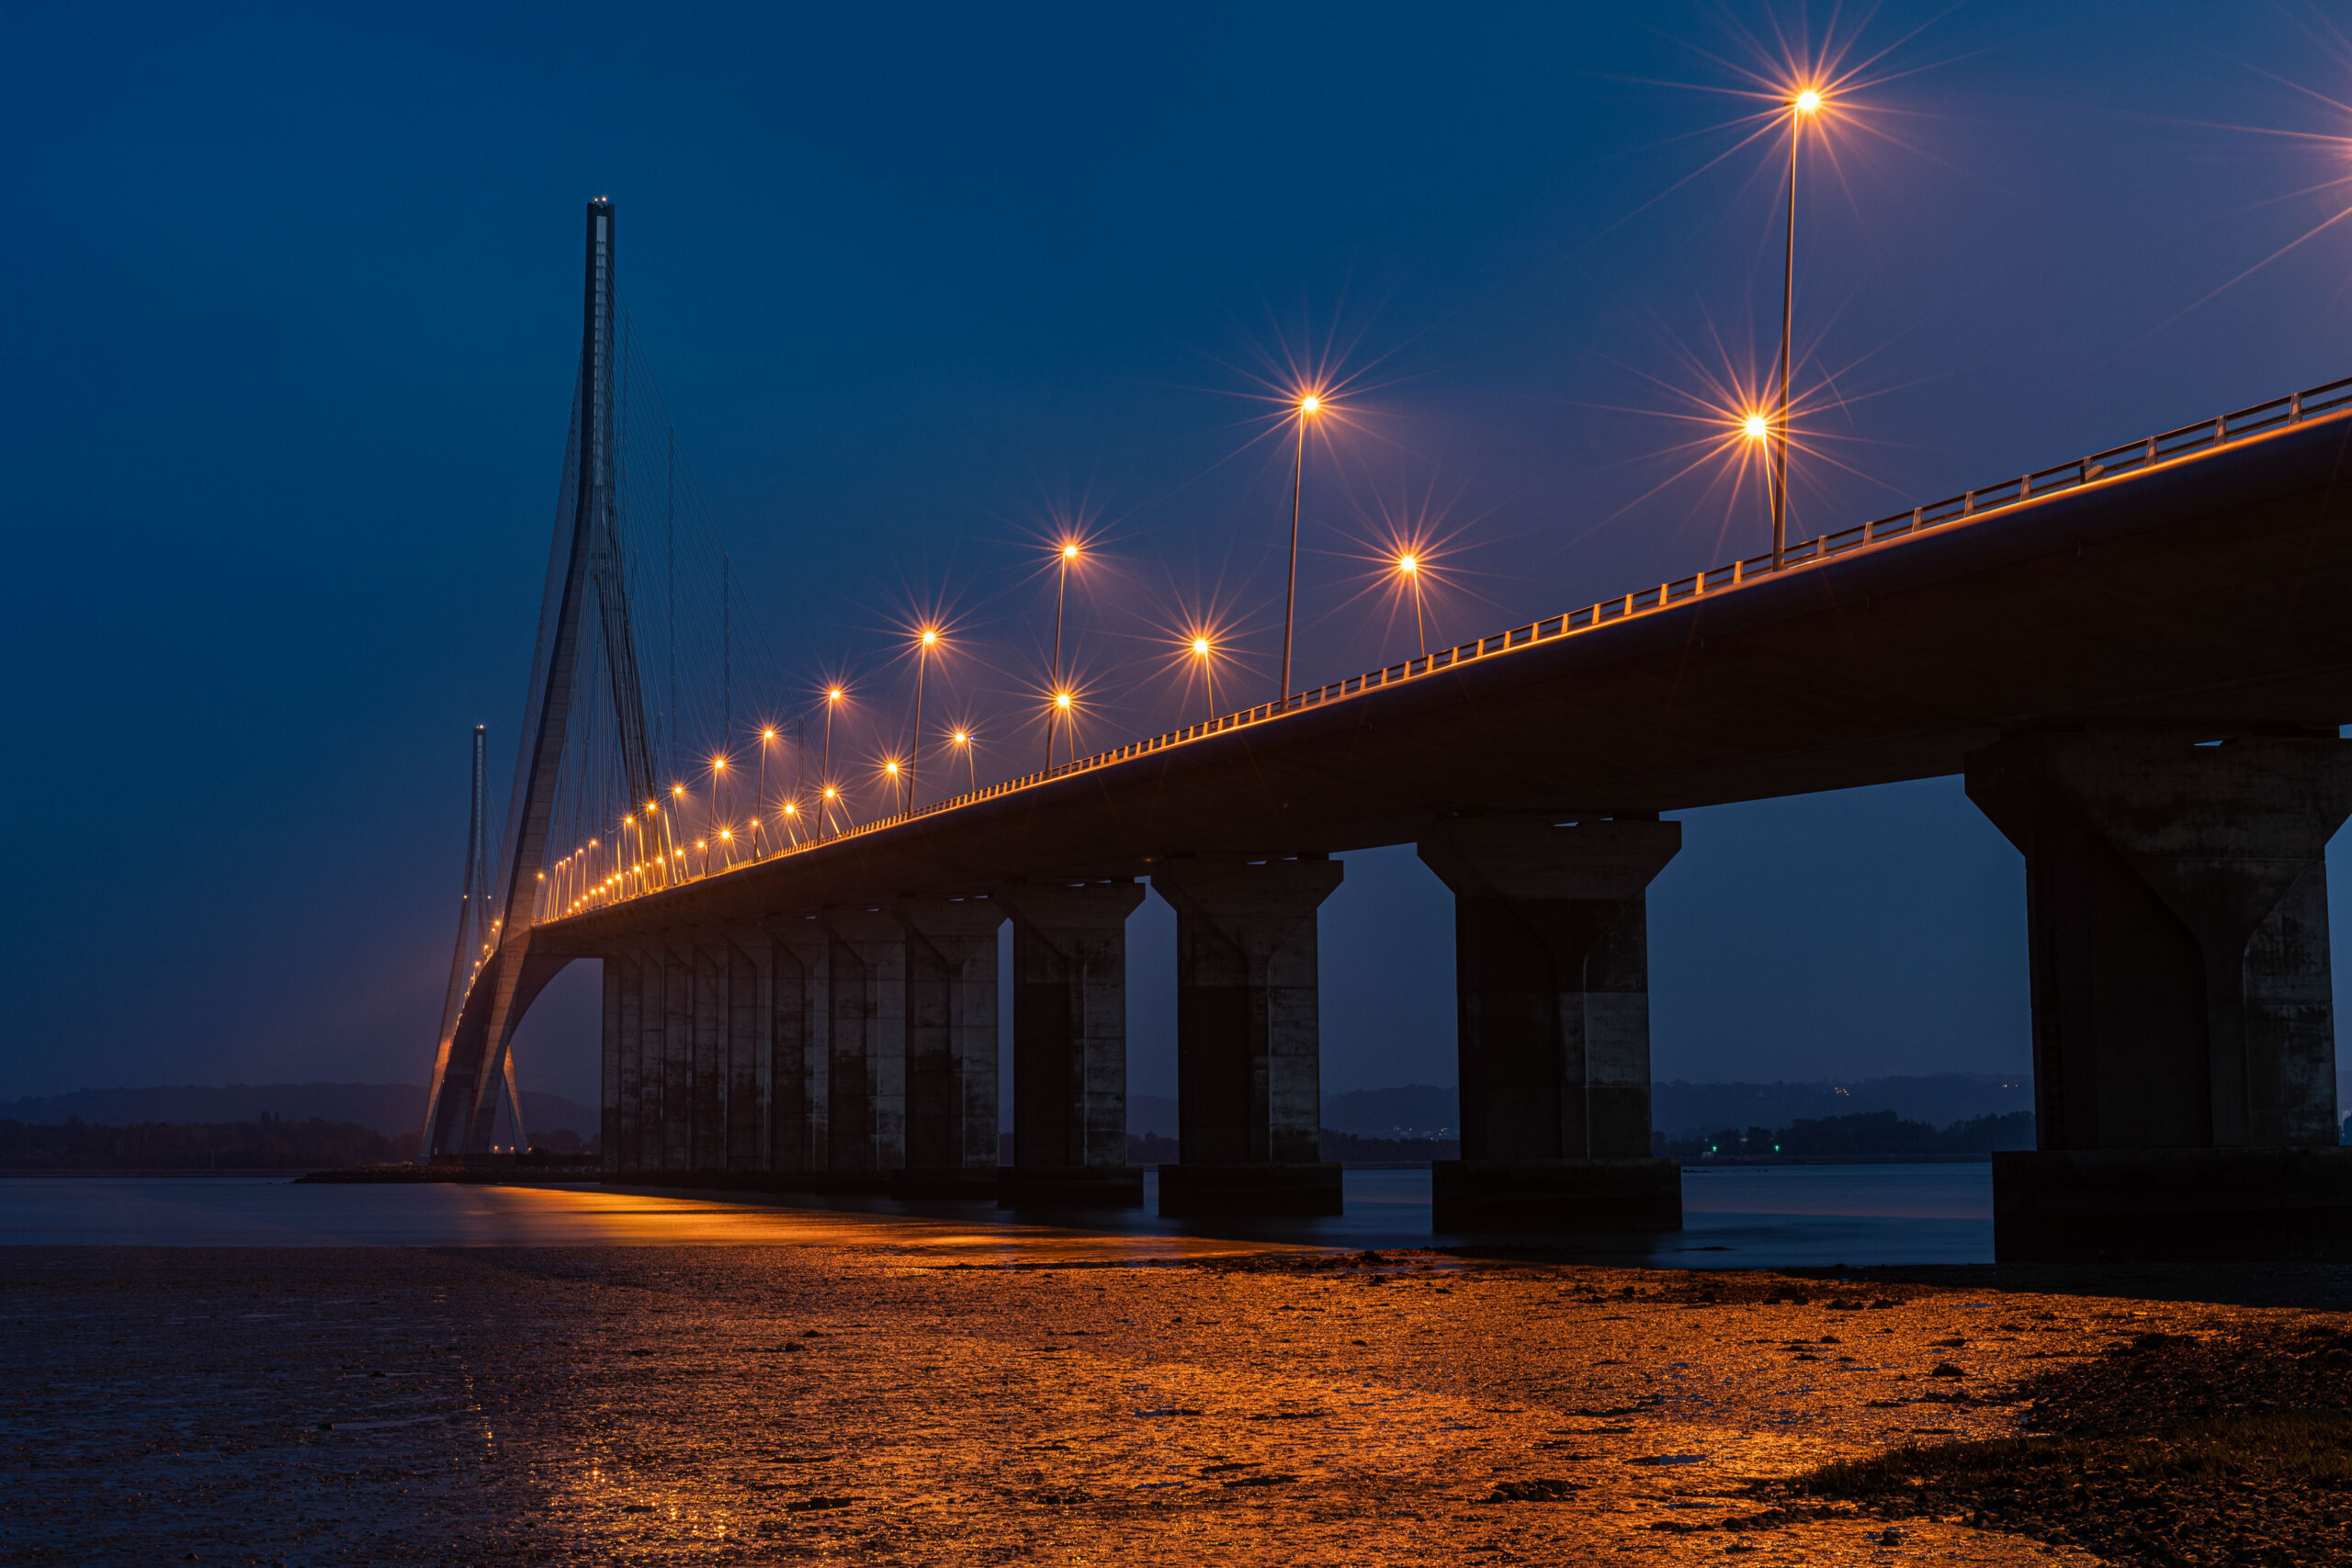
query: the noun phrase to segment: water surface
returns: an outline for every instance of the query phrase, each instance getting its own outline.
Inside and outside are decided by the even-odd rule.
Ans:
[[[534,1247],[749,1244],[866,1247],[980,1261],[1193,1256],[1283,1247],[1372,1248],[1462,1245],[1474,1239],[1432,1233],[1428,1170],[1349,1170],[1345,1215],[1316,1220],[1181,1222],[1156,1215],[1156,1178],[1147,1178],[1147,1209],[1118,1214],[1007,1213],[985,1203],[764,1198],[606,1190],[592,1185],[526,1187],[462,1185],[306,1186],[277,1179],[40,1178],[0,1181],[0,1245],[231,1247]],[[1685,1229],[1655,1238],[1601,1236],[1555,1238],[1573,1257],[1657,1267],[1762,1267],[1991,1262],[1993,1241],[1988,1164],[1687,1168],[1683,1185]]]

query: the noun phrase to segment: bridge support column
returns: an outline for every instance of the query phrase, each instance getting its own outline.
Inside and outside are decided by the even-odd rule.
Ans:
[[[772,947],[763,931],[749,928],[730,931],[723,946],[726,1007],[724,1168],[741,1180],[764,1171],[768,1162],[767,1135],[771,1083],[766,1022],[771,1015]]]
[[[890,911],[905,937],[906,1100],[906,1166],[893,1174],[892,1191],[899,1196],[994,1198],[998,1184],[998,932],[1004,912],[985,897],[901,899]]]
[[[604,953],[599,958],[603,1000],[602,1016],[598,1166],[601,1176],[616,1177],[629,1168],[629,1156],[635,1146],[637,1116],[641,1098],[641,1026],[638,1010],[640,998],[632,950],[624,949]]]
[[[728,1095],[729,948],[723,938],[709,932],[696,932],[688,948],[691,965],[691,1123],[689,1168],[695,1185],[708,1185],[725,1168]]]
[[[1171,860],[1153,874],[1153,884],[1178,913],[1179,1165],[1160,1168],[1159,1212],[1164,1215],[1336,1214],[1342,1209],[1340,1167],[1320,1158],[1317,908],[1342,880],[1343,865],[1322,857],[1250,862],[1237,857]]]
[[[815,920],[795,920],[771,929],[770,1050],[771,1057],[769,1185],[779,1190],[818,1190],[831,1166],[829,1129],[831,1053],[831,1007],[827,960],[832,939]]]
[[[1679,1230],[1681,1223],[1679,1162],[1651,1156],[1645,888],[1680,848],[1680,824],[1636,819],[1588,820],[1563,827],[1544,818],[1461,818],[1443,823],[1417,846],[1420,857],[1455,895],[1458,1052],[1463,1158],[1433,1167],[1433,1224],[1438,1231]]]
[[[683,1180],[693,1168],[695,1066],[694,1039],[695,974],[695,954],[691,942],[674,933],[665,933],[660,950],[663,1005],[662,1107],[660,1172],[667,1178]]]
[[[1001,1207],[1135,1208],[1143,1202],[1143,1173],[1126,1162],[1125,921],[1145,896],[1141,886],[1129,880],[1079,885],[1025,884],[998,890],[991,897],[1013,921],[1013,1162],[1000,1178]]]
[[[825,909],[819,919],[830,937],[827,959],[831,1039],[828,1189],[839,1192],[888,1192],[894,1172],[906,1166],[907,1101],[906,935],[891,914],[880,909],[841,905]]]
[[[1996,1258],[2003,1261],[2352,1258],[2352,1149],[2337,1148],[2334,1032],[2324,868],[2324,844],[2352,809],[2352,745],[2333,736],[2245,738],[2205,747],[2184,736],[2080,733],[2017,736],[1967,759],[1967,794],[2026,857],[2038,1150],[1994,1156]]]
[[[628,1175],[640,1175],[663,1169],[664,1070],[666,1049],[666,963],[662,946],[658,942],[639,944],[629,954],[637,996],[636,1019],[638,1026],[639,1093],[633,1139],[628,1144],[621,1170]]]

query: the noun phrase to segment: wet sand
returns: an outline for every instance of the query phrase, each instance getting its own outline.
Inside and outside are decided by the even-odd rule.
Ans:
[[[1734,1553],[1755,1562],[2091,1562],[2086,1554],[1948,1519],[1836,1516],[1737,1528],[1766,1510],[1750,1485],[1904,1444],[2013,1436],[2021,1413],[2003,1387],[2144,1334],[2348,1318],[2301,1311],[1896,1281],[1606,1269],[1437,1255],[1171,1244],[991,1258],[987,1248],[911,1245],[891,1225],[835,1216],[794,1245],[418,1248],[12,1247],[0,1256],[0,1357],[12,1395],[0,1416],[0,1559],[27,1562],[439,1563],[1690,1562]]]

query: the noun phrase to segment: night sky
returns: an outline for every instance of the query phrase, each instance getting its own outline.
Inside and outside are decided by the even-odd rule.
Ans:
[[[1804,166],[1796,307],[1806,429],[1792,533],[1802,537],[2352,373],[2352,221],[2270,257],[2352,205],[2352,54],[2322,12],[2148,0],[2057,6],[1983,1],[1841,13],[1783,6],[930,8],[28,6],[0,12],[0,137],[8,150],[0,353],[8,731],[17,761],[0,1096],[116,1084],[424,1079],[450,951],[470,727],[489,723],[501,798],[530,656],[577,352],[582,204],[614,197],[629,310],[785,689],[742,699],[780,714],[836,664],[858,671],[869,712],[899,701],[884,648],[910,609],[944,605],[1000,683],[1036,667],[1051,606],[1038,542],[1071,514],[1094,530],[1101,568],[1072,598],[1078,659],[1110,687],[1178,605],[1216,604],[1270,682],[1290,467],[1269,399],[1301,367],[1341,377],[1346,412],[1308,462],[1299,683],[1403,657],[1413,635],[1367,560],[1398,516],[1434,532],[1433,640],[1463,638],[1765,547],[1763,491],[1708,451],[1726,387],[1759,378],[1778,329],[1781,141],[1748,138],[1784,57],[1831,48],[1855,71]],[[1763,1078],[2027,1067],[2022,865],[1946,780],[1696,812],[1650,903],[1657,1076]],[[1450,912],[1407,848],[1355,857],[1323,923],[1326,1089],[1453,1079]],[[1172,1093],[1172,917],[1154,900],[1134,924],[1133,1088]],[[594,1096],[584,967],[535,1012],[517,1048],[526,1086]],[[1092,719],[1100,744],[1160,726],[1142,697]],[[1028,766],[1007,726],[982,767]]]

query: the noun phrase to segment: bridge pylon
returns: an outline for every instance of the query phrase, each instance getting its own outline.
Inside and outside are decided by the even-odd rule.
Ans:
[[[511,1077],[513,1029],[534,998],[571,960],[533,952],[531,940],[560,774],[581,679],[582,613],[593,593],[615,715],[623,782],[636,803],[654,800],[654,777],[630,622],[619,516],[617,386],[620,372],[614,206],[600,197],[586,210],[582,336],[565,487],[571,503],[560,514],[501,863],[492,949],[445,1029],[419,1157],[484,1153],[489,1149],[500,1085]]]

